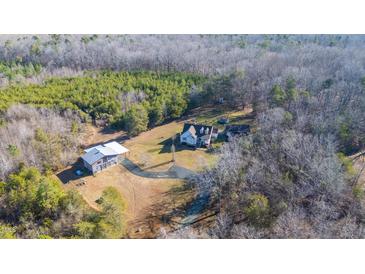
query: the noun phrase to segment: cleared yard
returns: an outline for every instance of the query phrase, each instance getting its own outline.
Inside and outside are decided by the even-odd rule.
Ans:
[[[189,115],[193,117],[188,120],[193,121],[200,124],[207,124],[212,125],[220,130],[224,130],[225,125],[218,123],[219,119],[225,117],[229,119],[229,124],[247,124],[252,125],[253,119],[253,115],[251,106],[241,110],[232,110],[224,108],[215,107],[213,108],[197,108]]]
[[[183,122],[171,122],[171,123],[157,127],[149,131],[143,133],[136,137],[126,141],[123,145],[127,147],[130,151],[130,154],[128,158],[140,166],[144,170],[156,171],[167,170],[172,165],[171,160],[172,160],[171,145],[172,144],[171,137],[178,133],[182,130]],[[214,164],[217,158],[217,156],[211,153],[209,153],[204,149],[195,149],[184,146],[180,146],[176,137],[175,143],[176,145],[176,151],[175,156],[176,164],[185,168],[196,171],[202,170],[203,168],[208,167]]]
[[[112,186],[120,191],[127,203],[126,215],[128,228],[128,235],[132,238],[148,238],[155,237],[159,232],[159,227],[163,224],[173,229],[179,226],[184,214],[184,206],[192,201],[194,194],[191,190],[185,188],[184,180],[174,179],[154,179],[141,177],[133,174],[120,165],[111,167],[93,176],[85,176],[81,178],[75,175],[75,170],[83,166],[78,162],[57,174],[58,178],[63,182],[66,189],[74,188],[78,190],[91,207],[98,209],[96,202],[106,187]],[[144,171],[167,171],[172,165],[172,155],[171,151],[172,137],[176,135],[175,145],[176,149],[175,158],[177,165],[195,171],[199,171],[211,166],[217,161],[217,155],[204,149],[195,149],[179,145],[178,134],[182,130],[184,122],[194,122],[211,124],[218,127],[222,130],[224,126],[218,124],[219,117],[228,116],[232,123],[252,123],[251,109],[228,112],[224,110],[210,109],[196,109],[189,117],[160,126],[156,127],[129,140],[123,131],[115,131],[107,129],[101,129],[88,125],[83,137],[83,146],[86,147],[111,141],[116,141],[121,143],[131,151],[128,158],[138,165]],[[221,145],[217,143],[214,147]]]
[[[149,131],[143,133],[136,137],[126,141],[122,144],[131,151],[128,158],[144,169],[160,171],[168,169],[171,165],[172,156],[171,149],[172,142],[171,137],[176,135],[175,146],[176,150],[175,157],[176,164],[194,171],[200,171],[207,167],[211,167],[217,160],[217,155],[204,149],[196,149],[179,145],[178,133],[182,131],[184,122],[194,122],[217,126],[221,131],[225,126],[218,123],[219,117],[228,116],[232,124],[237,123],[243,123],[252,124],[252,116],[251,118],[252,109],[248,108],[244,110],[227,112],[227,110],[214,108],[207,109],[196,109],[187,119],[179,121],[175,121],[168,124],[156,127]]]
[[[151,179],[135,176],[120,165],[108,168],[94,176],[88,176],[72,181],[64,185],[66,189],[77,189],[82,195],[89,205],[96,209],[97,209],[97,205],[96,201],[101,195],[103,190],[108,186],[112,186],[119,190],[126,201],[127,205],[126,216],[128,228],[128,232],[131,236],[138,237],[145,237],[147,233],[151,233],[151,229],[142,228],[148,226],[144,221],[147,215],[149,216],[155,213],[146,211],[154,205],[160,203],[162,198],[169,191],[174,187],[178,187],[183,184],[183,180],[171,179]],[[157,212],[154,214],[162,214]],[[86,184],[79,184],[82,182]]]

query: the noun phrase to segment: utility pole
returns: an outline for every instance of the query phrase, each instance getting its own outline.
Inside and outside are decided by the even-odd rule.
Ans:
[[[175,147],[174,143],[175,139],[175,135],[174,135],[171,137],[172,141],[171,149],[172,155],[172,161],[175,166]]]

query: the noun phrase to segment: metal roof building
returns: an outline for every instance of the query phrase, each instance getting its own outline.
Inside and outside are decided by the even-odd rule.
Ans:
[[[108,143],[89,148],[84,150],[85,153],[81,158],[89,164],[92,165],[97,161],[101,159],[105,156],[110,156],[122,154],[123,154],[130,151],[129,150],[115,141]]]

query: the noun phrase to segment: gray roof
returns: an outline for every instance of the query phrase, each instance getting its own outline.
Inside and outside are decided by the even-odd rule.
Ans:
[[[122,154],[128,152],[129,150],[118,143],[114,141],[114,142],[107,143],[102,145],[95,146],[84,150],[85,154],[81,157],[84,161],[91,165],[106,156],[110,156]]]
[[[226,133],[239,134],[243,133],[246,134],[250,133],[250,126],[245,124],[241,124],[243,125],[230,125],[226,126],[225,131]]]
[[[214,127],[206,125],[201,125],[195,124],[185,123],[183,129],[182,133],[183,133],[189,130],[195,138],[196,137],[202,137],[207,135],[210,136]]]
[[[88,151],[88,152],[81,157],[84,161],[91,165],[93,164],[104,157],[104,156],[106,156],[97,149],[95,148]]]

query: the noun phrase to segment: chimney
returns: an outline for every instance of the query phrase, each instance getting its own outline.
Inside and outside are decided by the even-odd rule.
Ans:
[[[205,131],[205,134],[208,135],[209,133],[209,128],[207,127]]]
[[[204,132],[204,128],[203,126],[200,130],[200,134],[203,134]]]

